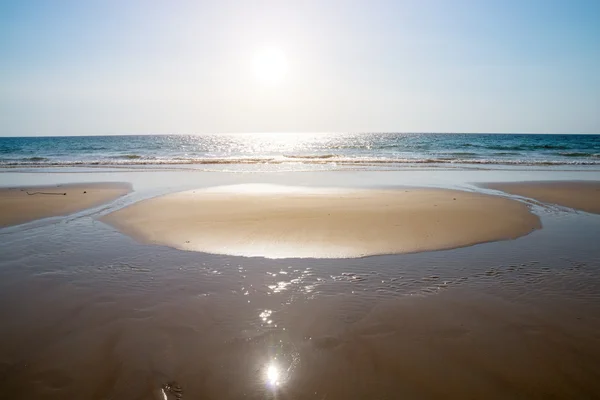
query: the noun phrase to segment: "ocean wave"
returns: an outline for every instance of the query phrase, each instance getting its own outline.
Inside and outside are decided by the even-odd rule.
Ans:
[[[478,153],[468,152],[452,152],[451,155],[454,156],[464,156],[471,157],[480,155]]]
[[[561,145],[542,145],[540,146],[532,146],[531,150],[542,149],[550,149],[565,150],[570,148],[569,146]]]
[[[326,154],[324,155],[284,155],[283,157],[291,159],[329,159],[333,158],[340,157],[339,155],[331,154]]]
[[[556,154],[565,157],[593,157],[595,156],[588,153],[578,152],[560,152],[558,153],[554,153]]]
[[[49,159],[44,157],[39,157],[36,156],[32,157],[24,158],[21,160],[26,161],[38,162],[45,161],[49,161]]]
[[[464,159],[442,158],[426,158],[424,159],[385,159],[363,160],[342,160],[338,161],[338,164],[362,164],[366,165],[371,164],[472,164],[495,165],[541,165],[549,165],[600,165],[600,161],[569,161],[547,160],[527,160],[523,159],[519,160],[493,159]]]
[[[143,156],[135,154],[126,154],[124,155],[120,155],[111,157],[111,158],[116,159],[122,159],[133,160],[145,158]],[[149,157],[152,158],[153,160],[153,157]]]
[[[17,164],[21,163],[29,165],[29,164],[36,163],[44,163],[52,161],[48,158],[36,156],[32,157],[12,158],[0,158],[0,165],[3,165],[15,163]]]
[[[507,145],[493,145],[477,144],[465,143],[458,146],[464,148],[477,148],[490,150],[509,151],[525,151],[548,150],[567,150],[571,147],[564,145],[540,144],[529,144]]]
[[[143,159],[134,157],[108,160],[81,160],[69,161],[31,160],[27,161],[19,160],[0,160],[0,168],[31,167],[66,167],[75,166],[79,167],[92,166],[141,166],[164,165],[199,165],[272,164],[276,165],[290,163],[316,164],[365,166],[384,165],[411,165],[434,164],[497,165],[548,166],[571,165],[600,165],[600,155],[593,155],[597,159],[571,160],[542,159],[538,160],[526,159],[497,159],[492,158],[482,159],[442,157],[422,158],[396,158],[374,157],[347,157],[337,156],[328,158],[311,156],[307,157],[293,156],[252,158],[244,157],[220,158],[184,158],[162,159]]]

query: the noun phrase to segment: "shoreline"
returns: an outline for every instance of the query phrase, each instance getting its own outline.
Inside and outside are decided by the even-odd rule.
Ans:
[[[578,210],[596,214],[600,214],[600,181],[548,181],[544,182],[532,181],[524,182],[511,182],[491,183],[481,184],[480,186],[486,188],[500,191],[514,195],[533,199],[539,202],[553,204]]]

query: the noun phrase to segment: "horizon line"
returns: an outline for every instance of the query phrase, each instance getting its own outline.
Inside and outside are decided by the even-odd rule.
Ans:
[[[135,136],[198,136],[221,135],[261,135],[280,134],[284,135],[289,134],[348,134],[352,135],[375,134],[412,134],[416,135],[421,134],[441,134],[455,135],[459,134],[474,135],[600,135],[600,133],[572,133],[556,132],[552,133],[544,132],[461,132],[457,131],[453,132],[429,131],[371,131],[364,131],[357,132],[347,131],[268,131],[266,132],[215,132],[193,133],[118,133],[96,134],[79,134],[49,135],[27,135],[5,136],[0,135],[0,139],[5,138],[52,138],[75,137],[112,137]]]

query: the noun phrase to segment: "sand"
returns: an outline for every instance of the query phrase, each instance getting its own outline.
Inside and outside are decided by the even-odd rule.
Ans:
[[[538,181],[536,182],[524,182],[494,183],[481,185],[488,188],[502,191],[519,196],[531,198],[544,203],[549,203],[567,207],[591,213],[600,214],[600,182],[596,181]]]
[[[76,184],[45,186],[12,188],[0,188],[0,228],[15,225],[21,224],[43,218],[66,215],[106,203],[126,194],[131,191],[131,185],[124,183],[87,183],[83,184]]]
[[[346,399],[600,399],[600,279],[598,238],[600,219],[585,213],[546,213],[544,229],[525,237],[455,250],[348,259],[270,259],[216,255],[136,243],[92,218],[80,218],[77,223],[41,224],[35,229],[4,229],[0,245],[0,374],[3,399],[164,399],[161,391],[168,388],[167,399],[176,400],[180,386],[183,399]],[[221,196],[254,200],[260,206],[261,199],[307,197],[303,189],[251,195],[238,186],[228,190],[198,191],[191,197]],[[217,179],[213,174],[183,172],[181,177],[206,185]],[[314,197],[337,198],[360,192],[313,190]],[[394,192],[397,205],[428,191]],[[143,180],[163,179],[160,174],[143,173],[135,188],[144,189]],[[503,208],[485,196],[477,204],[488,205],[491,213]],[[232,201],[224,201],[222,214],[233,213]],[[270,176],[248,174],[244,179],[267,180]],[[340,180],[355,173],[335,173]],[[456,206],[466,199],[454,194]],[[463,225],[452,226],[458,235]],[[433,191],[443,197],[450,192]],[[424,200],[413,207],[426,207]]]
[[[125,310],[132,296],[122,296],[123,303],[109,307],[102,301],[95,303],[77,297],[70,302],[84,305],[84,312],[74,312],[72,317],[59,302],[61,312],[50,308],[50,316],[65,318],[45,331],[24,332],[23,336],[44,339],[30,342],[25,365],[7,363],[3,377],[5,398],[162,399],[159,387],[181,387],[184,399],[471,399],[553,398],[558,399],[597,398],[600,385],[597,378],[600,349],[596,335],[597,322],[581,323],[574,315],[592,316],[597,307],[570,313],[555,302],[545,303],[540,311],[524,302],[515,304],[483,294],[446,291],[437,296],[405,296],[375,304],[369,312],[349,313],[350,295],[322,297],[305,305],[298,302],[288,309],[286,329],[263,329],[232,334],[226,328],[249,318],[240,304],[228,303],[229,308],[193,296],[177,294],[178,301],[164,301],[141,309]],[[277,388],[269,383],[269,368],[277,370]],[[36,321],[31,324],[38,329],[45,324]],[[345,324],[339,316],[354,318]]]
[[[541,227],[540,220],[523,203],[505,198],[472,192],[438,189],[413,188],[402,190],[363,190],[298,188],[269,185],[239,185],[234,186],[176,193],[143,201],[105,216],[102,220],[143,242],[166,245],[180,249],[222,254],[276,258],[302,257],[333,258],[404,253],[455,248],[493,241],[517,238]]]

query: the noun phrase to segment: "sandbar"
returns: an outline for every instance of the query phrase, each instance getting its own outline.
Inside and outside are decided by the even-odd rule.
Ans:
[[[389,190],[302,188],[271,185],[236,185],[175,193],[142,201],[102,217],[102,221],[110,224],[141,242],[165,245],[180,249],[220,254],[274,258],[345,258],[447,249],[500,240],[515,239],[542,227],[539,218],[531,212],[526,204],[511,199],[474,192],[425,188],[412,188]]]
[[[46,186],[7,188],[0,188],[0,228],[15,225],[21,224],[43,218],[66,215],[106,203],[126,194],[131,191],[131,185],[127,183],[83,183],[81,184],[69,184]]]
[[[529,182],[492,183],[480,185],[487,188],[503,191],[507,193],[529,198],[545,203],[549,203],[567,207],[591,213],[600,214],[600,181],[534,181]]]

